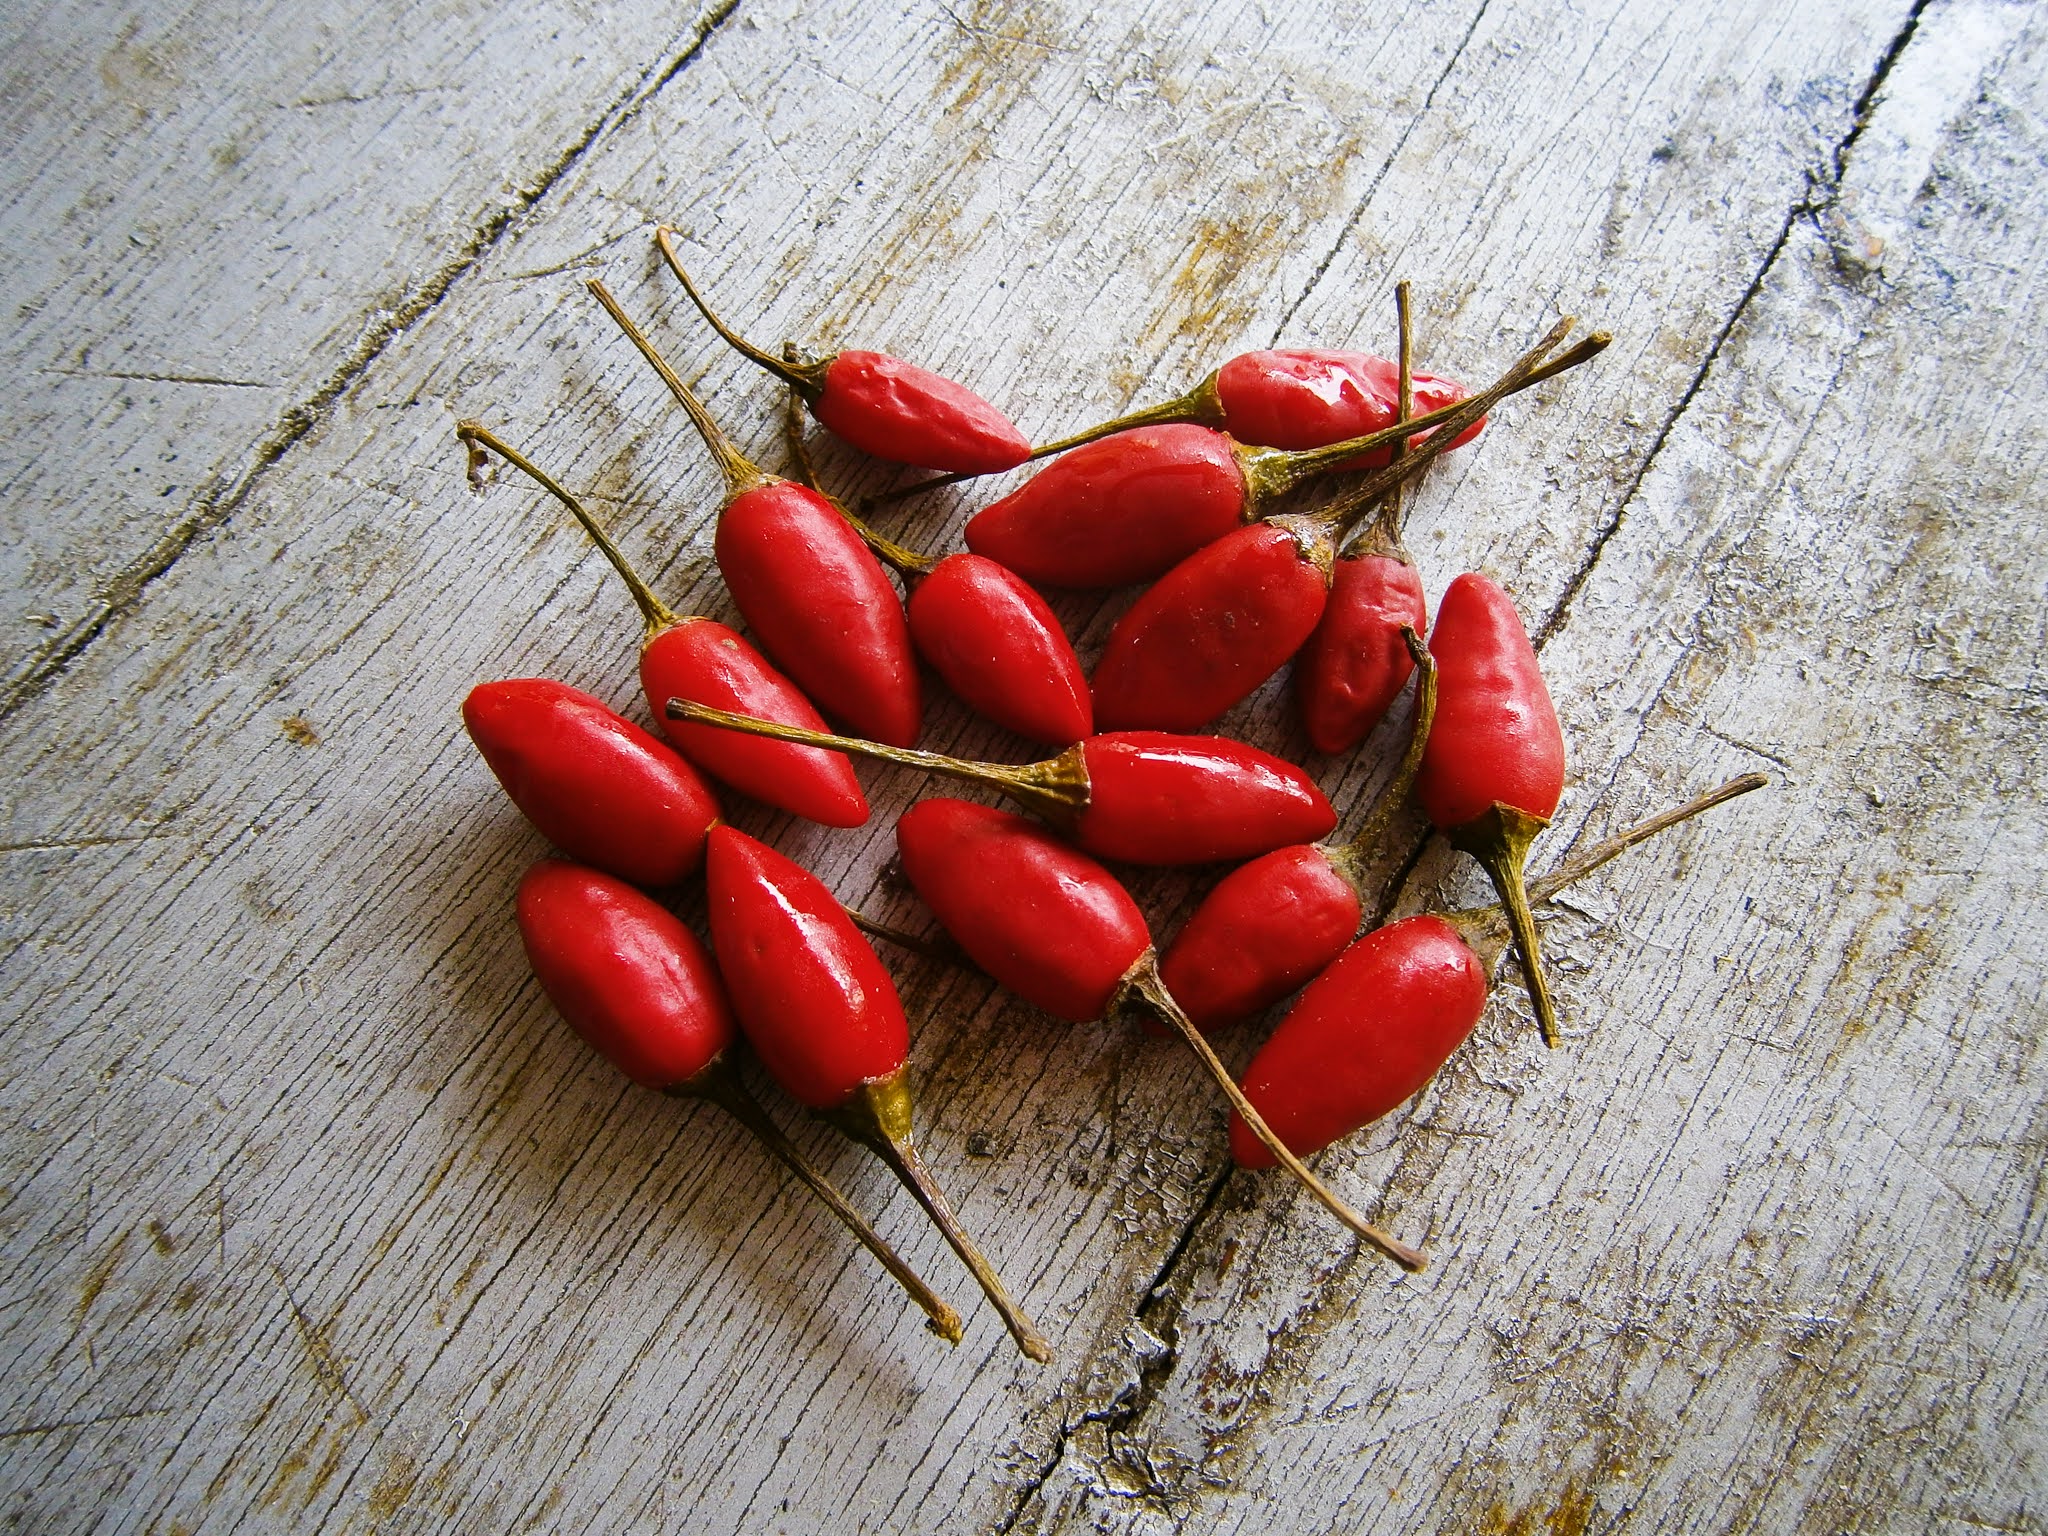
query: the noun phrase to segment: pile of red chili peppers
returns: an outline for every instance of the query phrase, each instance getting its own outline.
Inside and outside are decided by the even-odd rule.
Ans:
[[[910,1020],[868,933],[897,938],[844,908],[814,873],[722,820],[720,793],[740,795],[831,827],[858,826],[870,812],[849,753],[994,789],[1029,815],[951,797],[921,800],[896,826],[902,872],[967,962],[1053,1017],[1086,1023],[1134,1008],[1193,1047],[1229,1103],[1231,1155],[1247,1169],[1283,1163],[1344,1225],[1410,1270],[1423,1255],[1353,1212],[1300,1162],[1418,1093],[1479,1022],[1496,966],[1512,944],[1546,1041],[1558,1038],[1532,908],[1634,842],[1762,782],[1742,779],[1593,847],[1548,876],[1525,882],[1524,865],[1565,789],[1565,746],[1525,626],[1501,585],[1470,572],[1447,584],[1431,629],[1421,575],[1401,541],[1402,485],[1440,453],[1471,441],[1500,400],[1597,355],[1604,334],[1568,346],[1564,321],[1480,391],[1415,371],[1406,284],[1398,288],[1399,355],[1286,349],[1235,356],[1182,396],[1035,448],[999,410],[961,385],[887,354],[848,350],[815,361],[750,345],[710,310],[662,229],[660,254],[717,334],[788,386],[792,479],[767,473],[742,455],[602,283],[587,286],[687,413],[725,482],[714,553],[748,637],[716,619],[668,609],[575,495],[478,421],[458,427],[477,489],[493,456],[517,468],[570,512],[617,570],[643,622],[638,669],[658,737],[589,694],[547,678],[484,682],[462,706],[469,734],[510,797],[559,851],[521,881],[516,919],[538,981],[573,1028],[636,1083],[719,1103],[804,1182],[903,1285],[938,1334],[957,1343],[961,1321],[786,1138],[734,1068],[740,1039],[781,1091],[876,1153],[932,1217],[1027,1356],[1049,1361],[1052,1350],[955,1217],[916,1140],[908,1078]],[[805,449],[802,409],[861,452],[942,473],[908,491],[1053,460],[970,519],[963,552],[931,556],[893,544],[819,486]],[[1292,661],[1306,737],[1324,754],[1355,751],[1414,682],[1410,737],[1393,785],[1357,834],[1331,843],[1338,815],[1304,770],[1249,744],[1201,733]],[[1477,858],[1500,894],[1500,908],[1413,917],[1360,934],[1379,897],[1367,881],[1394,814],[1411,794],[1452,844]],[[968,763],[917,749],[928,672],[973,710],[1053,754],[1024,764]],[[1106,864],[1233,865],[1161,955],[1144,912]],[[1038,586],[1098,589],[1145,583],[1088,673]],[[1298,995],[1239,1078],[1204,1038]],[[709,946],[660,900],[702,874]],[[1341,488],[1316,511],[1288,510],[1294,491],[1326,474]]]

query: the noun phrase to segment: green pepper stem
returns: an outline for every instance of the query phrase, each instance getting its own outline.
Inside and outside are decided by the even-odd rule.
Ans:
[[[1123,979],[1120,991],[1138,997],[1189,1044],[1249,1128],[1292,1176],[1344,1226],[1409,1272],[1421,1271],[1426,1262],[1424,1255],[1362,1218],[1316,1177],[1269,1127],[1210,1045],[1164,985],[1158,974],[1156,950],[1148,948]]]
[[[655,230],[656,243],[665,262],[697,309],[722,339],[748,359],[803,393],[808,402],[814,404],[823,392],[824,374],[830,363],[806,364],[786,363],[750,343],[728,328],[701,296],[680,262],[672,244],[673,228],[662,226]]]
[[[662,379],[691,420],[718,467],[725,482],[727,503],[751,489],[773,483],[773,479],[740,453],[643,332],[623,311],[600,279],[587,279],[586,286]]]
[[[795,1174],[880,1262],[927,1315],[929,1329],[950,1344],[958,1345],[963,1333],[958,1313],[939,1297],[847,1201],[841,1193],[786,1137],[748,1090],[723,1053],[692,1077],[668,1090],[672,1094],[703,1099],[723,1109],[755,1137],[763,1147]]]
[[[1583,879],[1625,851],[1718,805],[1766,786],[1770,780],[1762,773],[1749,773],[1726,782],[1688,802],[1651,817],[1589,847],[1551,873],[1526,885],[1529,904],[1552,901],[1561,891]],[[1502,929],[1511,929],[1511,914],[1501,906],[1491,906],[1445,915],[1481,957],[1489,973],[1498,962],[1504,946]]]
[[[1011,1297],[985,1256],[967,1236],[914,1143],[911,1121],[911,1102],[905,1069],[863,1086],[843,1106],[821,1113],[827,1122],[877,1155],[925,1210],[997,1310],[1021,1352],[1036,1362],[1047,1363],[1054,1359],[1051,1347]]]
[[[1395,295],[1398,340],[1396,425],[1406,424],[1413,414],[1413,340],[1410,283],[1404,278],[1396,284]],[[1377,539],[1396,557],[1406,560],[1406,551],[1402,538],[1405,481],[1397,481],[1387,493],[1376,528]],[[1410,438],[1402,436],[1390,448],[1390,464],[1398,464],[1409,451]]]
[[[931,940],[882,923],[851,907],[845,907],[848,917],[866,934],[921,957],[962,968],[970,967],[972,962],[949,936],[941,940]]]
[[[1524,869],[1533,840],[1549,823],[1547,818],[1534,816],[1513,807],[1496,803],[1490,810],[1464,825],[1446,830],[1451,845],[1473,856],[1485,869],[1499,897],[1521,963],[1531,1002],[1545,1044],[1553,1048],[1560,1042],[1555,1010],[1542,969],[1538,935],[1524,882]]]
[[[996,788],[1048,819],[1066,825],[1089,804],[1089,782],[1080,744],[1074,745],[1055,758],[1024,766],[972,762],[917,749],[901,748],[734,713],[679,698],[669,698],[664,711],[668,718],[852,754]]]
[[[591,514],[564,487],[473,419],[465,419],[457,423],[456,434],[467,450],[469,469],[473,481],[481,469],[486,451],[498,455],[547,490],[572,513],[624,581],[642,615],[649,638],[677,625],[681,620],[658,599]]]
[[[1417,668],[1418,678],[1410,740],[1397,771],[1358,833],[1344,844],[1324,850],[1333,868],[1363,895],[1362,884],[1365,863],[1377,850],[1395,816],[1410,797],[1421,765],[1436,712],[1438,673],[1436,663],[1412,625],[1402,625],[1401,634]]]

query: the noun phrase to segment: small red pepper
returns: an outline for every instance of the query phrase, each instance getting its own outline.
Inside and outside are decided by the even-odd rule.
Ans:
[[[915,743],[922,717],[921,691],[904,608],[881,565],[834,505],[811,488],[767,474],[740,454],[640,329],[625,315],[603,284],[593,278],[586,285],[660,376],[693,423],[725,479],[726,491],[714,538],[715,557],[736,605],[770,657],[831,717],[861,733],[902,747]]]
[[[1149,933],[1135,902],[1107,870],[1039,824],[1007,812],[958,800],[930,799],[913,806],[899,821],[897,833],[903,871],[940,922],[975,962],[1027,1000],[1060,1017],[1080,1023],[1105,1017],[1128,1000],[1139,1000],[1180,1031],[1241,1114],[1255,1111],[1160,981]],[[1276,1143],[1275,1150],[1295,1176],[1346,1226],[1409,1269],[1420,1268],[1422,1257],[1355,1214]]]
[[[1427,606],[1420,574],[1401,540],[1402,486],[1398,481],[1389,491],[1380,516],[1367,535],[1339,555],[1333,567],[1327,603],[1315,630],[1297,657],[1294,680],[1305,732],[1316,751],[1332,755],[1352,751],[1374,730],[1410,677],[1415,665],[1406,631],[1427,632]],[[1410,420],[1414,400],[1413,345],[1409,284],[1397,283],[1398,360],[1395,370],[1395,421]],[[1389,450],[1394,459],[1404,455],[1404,444]]]
[[[645,621],[640,664],[642,685],[677,750],[706,772],[756,799],[828,826],[851,827],[865,823],[870,810],[849,762],[841,755],[740,738],[727,733],[679,725],[661,714],[661,702],[678,694],[718,700],[725,709],[820,730],[825,723],[799,690],[732,629],[704,617],[679,617],[660,602],[589,512],[559,484],[475,421],[459,422],[456,434],[468,449],[472,479],[479,475],[485,451],[497,454],[546,489],[576,517],[627,586]]]
[[[1440,606],[1430,648],[1439,668],[1439,711],[1422,763],[1416,790],[1432,823],[1484,866],[1506,910],[1543,1037],[1552,1046],[1558,1041],[1555,1013],[1542,972],[1537,936],[1522,877],[1530,846],[1556,810],[1565,782],[1564,741],[1531,643],[1511,599],[1501,587],[1484,576],[1467,573],[1450,583]]]
[[[1261,519],[1276,500],[1318,474],[1340,469],[1361,454],[1383,450],[1466,412],[1469,401],[1411,421],[1317,449],[1297,450],[1250,447],[1205,426],[1169,425],[1136,428],[1078,447],[975,516],[964,530],[967,545],[1037,583],[1061,587],[1099,588],[1155,579],[1198,549],[1243,524]],[[1544,380],[1595,355],[1609,340],[1597,333],[1499,393],[1487,392],[1491,401]],[[1482,412],[1461,417],[1468,426]]]
[[[1423,914],[1383,927],[1357,941],[1314,980],[1245,1070],[1243,1091],[1289,1148],[1303,1157],[1376,1120],[1419,1091],[1471,1032],[1483,1013],[1491,978],[1506,948],[1500,908],[1451,915]],[[1529,895],[1545,901],[1628,848],[1705,810],[1766,784],[1764,776],[1752,774],[1729,782],[1685,805],[1658,815],[1596,845],[1532,886]],[[1230,1128],[1233,1157],[1247,1169],[1271,1165],[1271,1153],[1241,1118]]]
[[[677,696],[666,703],[670,718],[857,754],[993,787],[1064,829],[1092,854],[1136,864],[1170,866],[1239,860],[1327,833],[1335,824],[1335,810],[1300,769],[1256,748],[1227,738],[1140,732],[1098,734],[1078,742],[1054,759],[1022,766],[970,762],[929,752],[902,749],[746,718]]]
[[[803,440],[800,398],[792,390],[784,424],[791,455],[804,482],[828,499],[880,560],[898,573],[908,594],[907,611],[911,639],[917,651],[965,704],[991,721],[1035,741],[1063,747],[1092,733],[1092,702],[1086,677],[1064,629],[1046,601],[1019,576],[985,557],[960,552],[939,559],[912,551],[881,536],[819,485]]]
[[[795,1098],[880,1157],[926,1210],[1002,1316],[1020,1350],[1034,1360],[1049,1361],[1052,1351],[959,1224],[913,1142],[907,1069],[908,1025],[894,985],[865,938],[821,881],[785,856],[728,826],[717,827],[709,837],[706,870],[711,935],[742,1027],[770,1075]]]
[[[1378,507],[1382,497],[1429,463],[1457,432],[1541,370],[1545,355],[1561,342],[1571,322],[1565,321],[1518,360],[1501,381],[1466,401],[1420,449],[1381,470],[1319,514],[1282,516],[1236,529],[1185,558],[1146,591],[1115,625],[1094,675],[1096,718],[1107,726],[1189,730],[1206,725],[1261,686],[1312,636],[1326,608],[1336,550],[1357,522]]]
[[[543,989],[579,1035],[636,1083],[674,1095],[706,1099],[723,1108],[805,1183],[894,1276],[928,1315],[932,1331],[956,1345],[961,1337],[960,1319],[854,1210],[839,1191],[792,1146],[745,1088],[726,1055],[734,1036],[732,1014],[723,984],[704,946],[669,912],[618,879],[563,861],[547,860],[535,865],[521,881],[516,908],[523,944]]]
[[[461,708],[468,733],[513,802],[551,842],[572,858],[639,885],[657,887],[678,883],[701,865],[706,834],[720,816],[717,800],[700,775],[678,753],[589,694],[548,678],[493,681],[473,688]]]
[[[725,341],[750,360],[799,391],[820,423],[855,447],[882,459],[939,470],[981,475],[1011,468],[1031,455],[1030,442],[998,409],[961,384],[885,353],[849,349],[812,363],[794,364],[756,348],[728,329],[697,292],[674,251],[670,229],[655,232],[662,256],[699,311]]]

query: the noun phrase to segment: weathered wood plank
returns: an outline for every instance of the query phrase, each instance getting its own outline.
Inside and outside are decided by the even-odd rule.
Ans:
[[[14,319],[0,352],[16,390],[0,455],[0,709],[14,707],[204,530],[232,511],[250,482],[399,329],[419,316],[515,212],[548,188],[601,126],[628,111],[711,23],[660,7],[535,6],[488,21],[464,5],[306,6],[14,7],[4,25],[0,139],[9,149],[0,195],[0,300]]]
[[[1820,690],[1862,647],[1960,688],[2021,649],[2014,615],[1941,664],[1869,620],[1936,587],[1854,526],[1860,481],[1975,487],[2013,524],[2040,462],[2037,416],[1971,446],[1961,424],[2041,344],[2037,327],[1991,331],[1992,301],[1944,312],[1932,274],[1967,260],[2022,315],[2032,271],[1994,272],[1964,169],[1923,208],[1903,150],[1812,215],[1901,231],[1899,267],[1868,293],[1843,287],[1797,209],[1855,127],[1857,102],[1907,15],[1875,3],[1819,18],[1727,4],[1703,28],[1616,3],[1568,26],[1532,5],[1302,14],[980,7],[880,19],[851,6],[747,6],[561,178],[65,676],[0,729],[19,774],[7,793],[5,1180],[6,1499],[27,1524],[88,1529],[687,1528],[881,1530],[1079,1524],[1342,1528],[1402,1506],[1423,1526],[1562,1509],[1622,1508],[1620,1469],[1709,1528],[1821,1511],[1822,1473],[1766,1485],[1728,1402],[1764,1403],[1781,1463],[1802,1414],[1840,1477],[1907,1510],[1953,1515],[1870,1464],[1827,1371],[2009,1373],[2001,1403],[2027,1403],[2039,1238],[1954,1260],[1939,1241],[2026,1203],[2005,1153],[2030,1137],[2024,1032],[1995,1036],[2015,1076],[2000,1096],[1980,1044],[1938,1059],[1914,986],[1976,1019],[2038,992],[2039,964],[1987,927],[1974,991],[1942,929],[1888,963],[1911,913],[1869,895],[1876,870],[1907,870],[1896,898],[1967,916],[2003,881],[2021,932],[2038,931],[2038,861],[1987,862],[1981,838],[2032,762],[2009,735],[1958,743],[1983,772],[1952,789],[1959,833],[1888,848],[1823,748],[1859,738],[1905,762],[1918,744],[1877,667],[1832,705]],[[1540,1063],[1503,1006],[1471,1060],[1401,1123],[1328,1160],[1342,1186],[1439,1248],[1432,1274],[1398,1284],[1282,1193],[1238,1180],[1197,1220],[1222,1165],[1212,1097],[1180,1060],[1126,1028],[1073,1031],[929,963],[902,968],[919,1034],[924,1133],[971,1225],[1063,1350],[1051,1374],[1024,1367],[880,1172],[810,1128],[798,1136],[969,1315],[968,1343],[947,1357],[868,1263],[710,1116],[628,1091],[571,1042],[526,978],[506,911],[517,873],[538,850],[452,729],[454,700],[477,677],[543,671],[629,698],[627,608],[581,543],[523,488],[464,494],[449,425],[484,412],[606,506],[667,592],[728,612],[706,553],[713,480],[683,426],[575,286],[595,262],[750,444],[772,445],[773,400],[745,366],[715,353],[647,259],[648,224],[678,218],[706,288],[755,334],[888,345],[969,378],[1044,432],[1185,382],[1233,346],[1375,333],[1396,270],[1422,284],[1429,359],[1480,372],[1565,305],[1618,331],[1599,371],[1502,413],[1495,438],[1420,496],[1411,533],[1435,570],[1492,564],[1541,615],[1575,592],[1549,647],[1580,765],[1564,830],[1641,808],[1769,751],[1804,770],[1784,792],[1614,873],[1558,945],[1565,995],[1584,1037]],[[878,821],[852,836],[737,812],[861,903],[919,920],[886,873],[889,821],[915,790],[877,776]],[[1937,7],[1900,66],[1953,119],[2020,12]],[[2015,105],[1942,140],[1921,103],[1867,129],[1944,155],[2037,156],[2015,63],[1990,76]],[[1888,397],[1887,355],[1972,315],[1988,362],[1951,364],[1943,413]],[[1947,615],[2040,580],[2029,563],[1979,567],[1961,513],[1938,562]],[[1929,1238],[1899,1232],[1882,1294],[1854,1204],[1865,1187],[1932,1202]],[[2038,1484],[2041,1426],[2013,1408],[2005,1466],[1937,1420],[1933,1448]],[[1886,1332],[1856,1321],[1980,1271],[2003,1278]],[[1013,744],[939,706],[934,741],[1001,754]],[[1277,688],[1233,723],[1295,751]],[[1381,767],[1317,763],[1341,804],[1359,804]],[[1788,669],[1745,637],[1777,612],[1787,620]],[[1842,1079],[1914,1114],[1869,1127]],[[1190,883],[1154,876],[1138,889],[1164,918]],[[956,526],[945,504],[904,519],[928,543]],[[1430,863],[1422,888],[1469,895],[1470,881]],[[1830,1364],[1779,1370],[1794,1334]],[[1117,605],[1065,605],[1098,638]],[[1829,880],[1843,916],[1813,917],[1812,881]]]

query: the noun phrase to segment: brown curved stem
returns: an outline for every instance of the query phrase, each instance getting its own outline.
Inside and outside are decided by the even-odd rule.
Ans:
[[[697,309],[722,339],[752,362],[804,393],[808,402],[813,403],[822,395],[824,374],[830,363],[798,364],[784,362],[750,343],[728,328],[700,295],[680,262],[672,243],[673,229],[663,225],[655,231],[656,244],[665,262]]]
[[[737,450],[694,395],[656,349],[641,329],[626,315],[600,279],[586,279],[587,287],[663,380],[688,415],[718,467],[726,485],[727,502],[757,486],[772,483],[772,479]]]
[[[459,421],[455,432],[468,451],[470,473],[474,480],[486,452],[495,453],[547,490],[573,514],[625,583],[641,613],[649,637],[675,626],[681,620],[656,597],[595,519],[564,487],[473,419]]]
[[[691,1078],[669,1090],[672,1094],[703,1099],[725,1110],[808,1187],[896,1279],[927,1316],[929,1329],[947,1342],[957,1346],[963,1334],[958,1313],[942,1300],[867,1222],[785,1136],[746,1087],[723,1054]]]
[[[805,430],[805,411],[801,394],[793,386],[786,395],[783,431],[792,466],[803,484],[830,503],[879,560],[898,572],[907,584],[913,578],[928,574],[940,563],[937,558],[910,550],[887,539],[854,513],[838,498],[822,487],[808,449]],[[794,348],[785,345],[785,356]]]
[[[1413,627],[1403,624],[1401,634],[1419,671],[1410,740],[1396,773],[1358,833],[1342,845],[1325,850],[1330,863],[1355,889],[1360,887],[1366,861],[1376,852],[1393,820],[1412,793],[1433,724],[1437,701],[1437,665]]]
[[[1396,425],[1407,424],[1413,413],[1413,344],[1410,283],[1404,279],[1397,283],[1395,291],[1398,341],[1397,364],[1398,371]],[[1385,498],[1377,528],[1380,541],[1399,558],[1407,559],[1402,537],[1404,481],[1396,481]],[[1395,442],[1390,451],[1390,465],[1399,464],[1409,451],[1410,438],[1404,437]]]
[[[1089,784],[1080,743],[1055,758],[1024,766],[972,762],[918,749],[896,747],[741,715],[679,698],[670,698],[665,705],[666,717],[695,724],[708,725],[807,746],[815,746],[921,770],[995,788],[1051,820],[1065,824],[1089,804]]]
[[[1287,1171],[1344,1226],[1408,1271],[1419,1271],[1426,1265],[1424,1255],[1364,1219],[1324,1185],[1269,1127],[1195,1025],[1189,1019],[1158,977],[1156,952],[1149,948],[1123,980],[1122,988],[1139,997],[1189,1044],[1247,1125]]]
[[[987,1259],[966,1234],[915,1145],[911,1122],[911,1102],[904,1069],[891,1076],[865,1085],[844,1105],[821,1115],[829,1123],[876,1154],[923,1207],[995,1307],[1022,1353],[1041,1364],[1053,1360],[1052,1348],[1011,1297]]]

